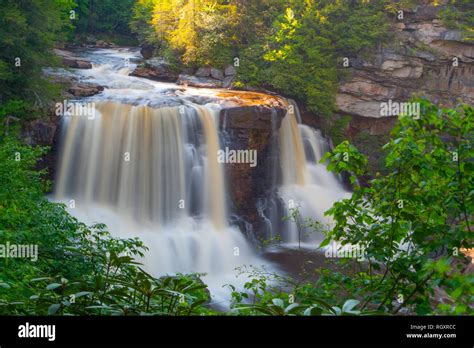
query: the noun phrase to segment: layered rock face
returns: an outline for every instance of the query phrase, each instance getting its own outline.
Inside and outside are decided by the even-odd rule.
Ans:
[[[462,41],[462,35],[459,31],[448,29],[441,20],[441,12],[446,1],[441,1],[439,6],[433,6],[431,2],[421,1],[419,5],[412,12],[404,11],[403,19],[392,23],[392,41],[385,45],[374,48],[375,52],[370,59],[356,58],[350,59],[349,67],[350,77],[340,84],[336,98],[337,117],[350,116],[349,121],[345,123],[341,132],[370,157],[371,162],[379,162],[380,152],[373,149],[385,141],[396,120],[397,117],[381,115],[381,103],[392,101],[400,103],[407,102],[413,97],[424,96],[435,102],[450,108],[460,102],[474,105],[474,44]]]
[[[425,96],[437,103],[441,103],[449,107],[460,101],[470,104],[474,104],[474,45],[463,41],[460,32],[446,28],[440,18],[440,12],[444,6],[420,5],[414,12],[404,12],[404,19],[392,24],[392,29],[395,33],[393,42],[385,47],[378,47],[375,55],[371,60],[354,59],[350,61],[351,78],[340,86],[336,97],[337,111],[343,114],[374,118],[380,118],[380,102],[386,102],[390,99],[400,102],[408,101],[412,96]],[[370,132],[377,133],[376,129]]]

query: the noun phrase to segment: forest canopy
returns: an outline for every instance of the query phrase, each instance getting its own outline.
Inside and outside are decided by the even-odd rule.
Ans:
[[[301,98],[313,111],[328,115],[333,109],[333,100],[339,73],[337,69],[344,57],[353,57],[367,47],[372,46],[387,35],[387,15],[383,10],[385,5],[384,1],[352,1],[278,0],[274,1],[236,0],[225,1],[209,0],[139,0],[134,7],[134,14],[131,25],[140,40],[156,46],[160,54],[169,57],[177,57],[183,66],[215,66],[220,67],[238,62],[239,86],[261,86],[276,90],[289,96]]]

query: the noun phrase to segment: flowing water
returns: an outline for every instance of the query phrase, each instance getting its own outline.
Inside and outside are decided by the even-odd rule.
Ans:
[[[326,165],[320,162],[325,153],[330,150],[327,140],[322,136],[321,132],[301,123],[301,119],[297,105],[291,100],[289,111],[284,119],[280,131],[280,147],[282,174],[282,182],[279,188],[279,195],[286,204],[288,217],[294,209],[298,209],[298,215],[294,218],[303,220],[309,218],[319,221],[324,229],[330,226],[331,220],[324,216],[324,212],[328,210],[335,202],[349,196],[336,176],[326,170]],[[291,245],[310,242],[307,246],[314,247],[315,242],[322,242],[322,234],[300,226],[303,231],[298,231],[298,224],[294,221],[286,224],[282,237],[284,242]]]
[[[94,117],[81,117],[73,114],[63,118],[61,146],[55,190],[55,199],[67,202],[74,200],[75,206],[70,213],[87,223],[105,222],[112,234],[124,238],[139,237],[150,249],[143,261],[147,269],[155,275],[192,272],[208,273],[204,280],[209,286],[214,299],[221,300],[229,294],[221,286],[227,283],[236,283],[235,268],[247,264],[258,266],[265,263],[239,229],[229,225],[229,204],[223,165],[217,161],[217,155],[222,143],[222,128],[219,124],[219,112],[230,102],[218,96],[216,90],[190,88],[129,76],[138,57],[138,50],[128,49],[85,50],[82,54],[94,63],[91,70],[75,70],[71,73],[80,80],[98,83],[105,86],[104,93],[80,101],[93,103]],[[290,110],[275,137],[274,145],[280,165],[274,164],[273,169],[281,171],[281,182],[275,181],[275,198],[270,209],[262,208],[259,214],[268,221],[267,228],[270,234],[281,233],[285,242],[290,244],[298,242],[297,226],[293,223],[279,223],[289,209],[276,202],[294,201],[300,208],[303,216],[313,217],[324,221],[323,212],[346,194],[338,181],[319,161],[322,155],[328,148],[327,143],[318,131],[302,124],[295,103]]]

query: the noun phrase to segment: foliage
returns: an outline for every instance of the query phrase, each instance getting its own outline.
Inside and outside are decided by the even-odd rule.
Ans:
[[[351,116],[345,116],[338,118],[333,122],[332,126],[329,131],[330,135],[331,138],[334,144],[337,145],[343,141],[345,140],[344,132],[349,124],[351,120]]]
[[[257,270],[246,271],[250,278],[242,292],[231,286],[234,312],[243,315],[332,315],[351,314],[356,315],[414,313],[421,315],[434,314],[460,315],[473,313],[474,276],[465,271],[467,259],[461,251],[473,247],[472,233],[474,202],[474,182],[473,165],[474,111],[472,107],[461,105],[455,109],[442,109],[422,98],[413,102],[420,102],[421,117],[401,115],[389,143],[385,145],[387,173],[372,180],[369,187],[360,187],[358,179],[367,172],[367,159],[345,140],[323,158],[322,162],[329,161],[328,169],[338,173],[347,172],[354,187],[352,197],[336,203],[326,214],[333,218],[334,226],[325,231],[327,237],[319,247],[323,248],[335,242],[343,246],[356,246],[365,251],[365,261],[344,258],[327,262],[336,264],[337,268],[314,269],[314,275],[304,271],[299,281],[265,271]],[[301,219],[296,209],[291,215],[292,219]],[[310,224],[311,228],[321,231],[320,224]]]
[[[238,58],[238,87],[246,85],[271,88],[291,97],[302,99],[312,111],[327,115],[332,111],[339,73],[337,67],[341,65],[342,57],[351,57],[386,36],[387,22],[383,9],[383,2],[351,1],[320,1],[308,0],[276,1],[234,0],[228,1],[206,0],[140,0],[135,4],[132,29],[141,38],[165,51],[171,48],[185,65],[222,67],[233,63]]]
[[[392,138],[385,148],[387,152],[386,166],[389,171],[387,175],[372,180],[370,187],[360,187],[356,177],[364,174],[367,160],[351,145],[344,141],[322,160],[330,160],[329,169],[338,173],[347,171],[355,188],[352,197],[336,203],[327,213],[335,220],[335,227],[328,233],[323,246],[334,240],[344,244],[360,245],[367,252],[368,270],[358,275],[362,281],[368,280],[362,296],[364,303],[363,308],[370,305],[395,314],[407,306],[419,314],[427,314],[430,310],[429,300],[436,286],[449,287],[457,299],[456,303],[462,303],[461,308],[451,306],[452,313],[472,312],[472,308],[464,304],[472,303],[473,285],[473,275],[463,275],[452,265],[466,263],[464,255],[460,252],[460,248],[472,248],[472,220],[474,205],[474,192],[466,188],[474,187],[473,162],[474,151],[472,146],[474,114],[472,107],[462,105],[457,109],[441,109],[426,100],[417,100],[421,105],[421,117],[401,116],[392,133]],[[455,290],[453,284],[460,284]]]
[[[447,26],[451,28],[461,30],[464,40],[471,42],[474,40],[474,3],[469,0],[451,0],[443,11],[441,11],[441,15],[444,22]]]
[[[129,26],[132,16],[132,7],[135,1],[131,0],[76,0],[77,6],[75,9],[77,12],[77,19],[75,23],[76,27],[76,32],[80,34],[88,34],[93,35],[100,34],[131,35]]]
[[[22,99],[37,108],[46,107],[47,100],[58,91],[42,75],[42,67],[49,66],[55,62],[51,50],[55,41],[61,39],[65,33],[72,28],[68,15],[74,4],[73,0],[32,0],[28,1],[2,0],[0,10],[0,105],[14,99]]]
[[[301,315],[308,316],[331,315],[370,315],[375,313],[367,310],[362,312],[356,308],[360,302],[354,299],[344,300],[333,300],[341,305],[332,305],[328,302],[322,299],[321,292],[317,291],[317,287],[306,281],[296,281],[293,279],[270,272],[265,269],[249,268],[245,267],[240,270],[242,276],[244,273],[250,279],[244,285],[243,291],[237,290],[235,286],[226,285],[231,290],[232,302],[232,312],[238,315],[258,315],[281,316],[290,316]]]
[[[111,237],[103,225],[86,226],[69,215],[62,204],[50,202],[44,197],[45,186],[41,178],[43,171],[33,171],[38,157],[46,150],[42,148],[32,148],[7,137],[0,141],[0,183],[0,245],[37,245],[38,259],[5,257],[0,258],[0,314],[39,315],[61,314],[66,315],[142,315],[149,314],[172,315],[210,313],[203,305],[209,301],[209,295],[198,274],[169,276],[156,279],[143,270],[134,258],[143,257],[147,249],[138,239],[123,240]]]

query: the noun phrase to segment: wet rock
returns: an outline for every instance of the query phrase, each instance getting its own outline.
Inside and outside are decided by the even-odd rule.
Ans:
[[[85,69],[91,69],[92,67],[92,63],[82,58],[75,56],[73,52],[57,49],[54,50],[55,54],[56,54],[62,58],[62,62],[64,66],[72,68]]]
[[[76,97],[86,97],[98,94],[104,90],[104,87],[97,84],[87,83],[79,83],[71,86],[68,90],[69,93]]]
[[[157,70],[152,68],[144,67],[138,67],[129,75],[133,76],[145,78],[160,81],[176,81],[175,74],[171,74],[170,75],[168,71],[161,70]]]
[[[222,81],[221,81],[207,77],[201,77],[181,74],[179,76],[177,84],[185,86],[187,86],[205,88],[220,88],[223,86]]]
[[[227,137],[226,142],[230,149],[237,150],[247,150],[256,151],[257,157],[257,165],[253,168],[247,163],[224,164],[224,168],[231,184],[230,191],[234,205],[232,209],[241,218],[252,226],[255,233],[259,236],[261,219],[258,213],[257,202],[268,195],[272,188],[272,166],[277,160],[276,155],[272,150],[282,120],[286,114],[286,110],[281,102],[278,107],[267,105],[256,105],[227,108],[221,111],[219,123],[225,125]]]
[[[178,75],[164,59],[160,58],[154,58],[145,61],[142,65],[139,66],[129,75],[134,76],[141,77],[159,81],[175,82],[178,78]]]
[[[110,42],[102,40],[97,40],[94,46],[94,47],[101,48],[109,48],[116,47],[116,45]]]

